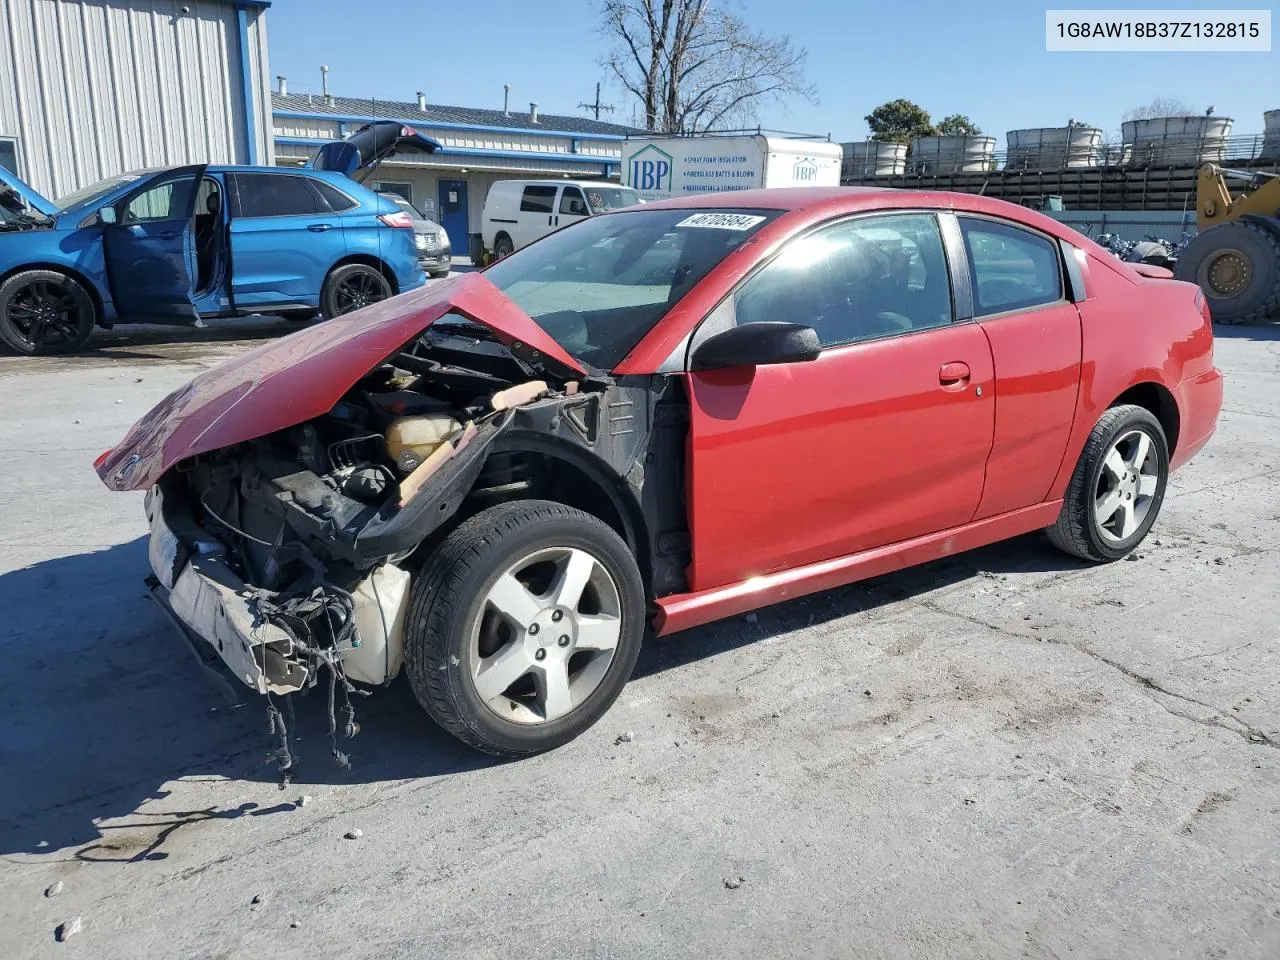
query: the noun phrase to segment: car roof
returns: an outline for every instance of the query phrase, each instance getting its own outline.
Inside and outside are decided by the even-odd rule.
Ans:
[[[912,190],[875,187],[785,187],[681,196],[647,202],[643,210],[682,209],[732,209],[777,210],[813,223],[832,217],[864,211],[907,209],[933,209],[987,215],[1022,224],[1079,246],[1083,243],[1092,250],[1092,242],[1064,224],[1038,211],[1013,203],[975,194],[942,191]]]

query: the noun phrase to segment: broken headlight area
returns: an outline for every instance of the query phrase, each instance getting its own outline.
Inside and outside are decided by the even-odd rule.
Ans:
[[[226,667],[250,688],[266,696],[271,725],[281,744],[275,756],[286,781],[292,769],[286,718],[272,697],[327,686],[333,757],[346,764],[337,737],[356,733],[352,696],[362,692],[355,684],[377,685],[390,682],[401,670],[413,555],[456,514],[474,487],[489,446],[520,406],[548,395],[544,381],[519,382],[482,369],[466,369],[414,352],[402,352],[364,377],[326,415],[266,436],[189,458],[165,475],[147,496],[151,528],[150,558],[161,599],[188,631],[213,648]]]

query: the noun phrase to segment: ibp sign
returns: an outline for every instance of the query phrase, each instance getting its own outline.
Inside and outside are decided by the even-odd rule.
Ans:
[[[801,158],[794,163],[792,179],[795,184],[811,184],[817,182],[818,174],[818,168],[816,162],[811,158]]]
[[[672,157],[654,145],[649,145],[633,155],[630,161],[628,173],[628,185],[637,190],[667,193],[672,192]]]

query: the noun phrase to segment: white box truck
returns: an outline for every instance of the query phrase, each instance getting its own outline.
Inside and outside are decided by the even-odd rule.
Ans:
[[[714,192],[729,192],[760,188],[808,186],[839,186],[842,150],[838,143],[757,134],[753,135],[632,138],[624,142],[622,162],[623,182],[649,199]]]

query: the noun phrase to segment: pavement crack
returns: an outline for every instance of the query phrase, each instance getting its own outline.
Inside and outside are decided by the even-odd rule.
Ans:
[[[1149,695],[1150,699],[1171,715],[1187,720],[1202,726],[1221,729],[1241,737],[1251,744],[1280,749],[1280,742],[1215,706],[1185,694],[1168,689],[1149,677],[1093,650],[1083,644],[1070,643],[1050,640],[1055,643],[1068,646],[1117,671]],[[1164,697],[1200,707],[1211,712],[1210,717],[1201,717],[1177,709],[1159,698]]]
[[[1073,649],[1118,672],[1145,693],[1155,703],[1170,714],[1202,726],[1223,730],[1239,736],[1251,744],[1280,749],[1280,742],[1259,729],[1248,724],[1216,706],[1191,696],[1168,689],[1151,678],[1080,643],[1074,643],[1043,635],[1044,642]],[[962,620],[1000,634],[1022,640],[1032,639],[1029,635],[994,624],[975,616],[941,608],[927,600],[917,599],[916,603],[932,612]],[[1160,698],[1163,697],[1197,706],[1211,712],[1211,717],[1202,717],[1176,709]]]

